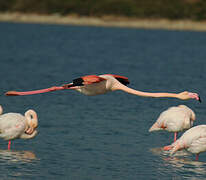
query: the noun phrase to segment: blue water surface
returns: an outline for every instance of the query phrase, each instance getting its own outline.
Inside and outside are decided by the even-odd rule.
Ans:
[[[179,152],[174,157],[163,151],[160,148],[172,142],[173,134],[166,132],[149,133],[148,130],[162,111],[171,106],[185,104],[195,111],[197,118],[195,125],[206,124],[205,92],[206,86],[205,80],[206,58],[206,32],[155,30],[77,26],[28,24],[12,23],[0,23],[0,99],[5,112],[18,112],[23,114],[27,109],[34,109],[38,114],[39,121],[38,136],[30,140],[16,140],[12,142],[11,151],[7,151],[7,142],[0,139],[0,180],[36,180],[54,179],[65,180],[111,180],[160,179],[165,180],[194,179],[206,179],[206,153],[200,154],[200,162],[195,162],[195,156],[186,152]],[[195,100],[183,101],[177,99],[163,98],[158,99],[140,97],[120,92],[115,92],[97,96],[86,96],[71,90],[59,91],[36,95],[5,97],[4,92],[11,90],[21,91],[38,89],[61,85],[81,76],[91,74],[104,74],[106,73],[117,74],[127,76],[131,82],[129,86],[138,90],[153,92],[180,92],[186,90],[200,93],[203,102],[201,104]]]

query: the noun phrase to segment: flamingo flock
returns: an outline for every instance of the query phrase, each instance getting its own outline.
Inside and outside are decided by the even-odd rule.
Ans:
[[[157,120],[152,126],[149,130],[149,132],[155,131],[164,130],[175,133],[174,137],[174,141],[171,145],[165,146],[164,145],[163,150],[167,151],[171,151],[170,153],[171,155],[180,150],[184,149],[192,153],[196,154],[196,160],[198,160],[199,156],[200,153],[206,151],[206,125],[200,125],[193,127],[192,126],[196,118],[194,111],[192,110],[188,107],[184,105],[180,105],[176,107],[171,107],[165,111],[162,112]],[[177,133],[184,130],[188,130],[178,139],[177,138]]]
[[[196,93],[185,91],[179,93],[157,92],[145,92],[133,89],[126,86],[130,83],[127,77],[111,74],[105,74],[101,75],[89,75],[80,77],[75,79],[70,83],[64,84],[60,86],[53,86],[49,88],[37,90],[25,91],[9,91],[4,94],[7,96],[19,96],[30,95],[49,92],[60,90],[75,90],[85,95],[91,96],[103,94],[119,90],[131,94],[138,96],[146,97],[159,98],[174,98],[184,100],[194,99],[201,102],[200,96]],[[159,117],[149,130],[150,132],[154,131],[165,130],[170,132],[174,132],[174,141],[171,145],[163,147],[165,151],[171,151],[171,155],[172,154],[181,149],[185,149],[192,153],[196,154],[197,161],[199,153],[206,151],[206,125],[201,125],[193,127],[193,123],[196,118],[194,111],[188,107],[184,105],[180,105],[176,107],[171,107],[165,111],[161,113]],[[8,145],[8,149],[10,149],[10,144],[12,139],[20,138],[25,139],[34,138],[37,134],[38,119],[36,112],[32,110],[30,110],[25,113],[25,116],[21,115],[17,113],[9,113],[0,115],[0,138],[2,138],[9,141]],[[188,130],[178,139],[177,138],[177,133],[184,130]],[[2,113],[2,108],[1,106],[0,111]]]

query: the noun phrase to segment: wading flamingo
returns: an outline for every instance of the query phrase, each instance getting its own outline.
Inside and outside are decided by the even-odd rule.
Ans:
[[[193,127],[185,132],[177,141],[168,146],[166,146],[165,145],[164,150],[171,150],[171,154],[173,154],[177,151],[183,149],[185,149],[190,152],[196,154],[196,160],[198,160],[199,156],[200,153],[206,151],[206,125],[200,125]]]
[[[177,106],[171,107],[164,111],[160,114],[157,120],[152,126],[149,130],[149,132],[155,131],[164,130],[171,132],[174,132],[174,142],[176,141],[178,132],[191,128],[195,119],[195,113],[188,107],[184,105],[181,105]]]
[[[125,92],[139,96],[148,97],[166,97],[177,98],[182,100],[195,99],[201,101],[199,96],[197,93],[193,93],[185,91],[180,93],[156,93],[144,92],[136,90],[133,89],[126,86],[129,82],[128,78],[123,76],[117,75],[107,74],[103,74],[105,75],[89,75],[74,79],[72,83],[61,85],[63,86],[56,86],[45,89],[31,91],[21,92],[13,91],[9,91],[5,94],[8,96],[27,95],[36,94],[53,91],[60,90],[71,89],[76,90],[86,95],[91,95],[89,96],[95,95],[104,94],[111,91],[121,90]]]
[[[36,112],[33,110],[29,110],[25,112],[25,116],[22,115],[18,113],[11,113],[1,114],[3,113],[3,109],[1,105],[0,106],[0,138],[2,138],[5,140],[9,140],[8,145],[8,150],[10,150],[11,142],[11,140],[19,138],[24,139],[28,139],[33,138],[37,135],[37,131],[36,129],[38,125],[38,120]]]

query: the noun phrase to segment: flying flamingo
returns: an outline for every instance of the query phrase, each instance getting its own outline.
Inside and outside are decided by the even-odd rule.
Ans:
[[[25,112],[25,116],[22,115],[18,113],[11,113],[1,114],[3,113],[3,109],[1,105],[0,108],[0,138],[2,138],[5,140],[9,140],[8,145],[8,150],[10,150],[11,142],[11,140],[19,138],[24,139],[28,139],[33,138],[37,135],[37,131],[36,129],[38,125],[38,120],[36,112],[33,110],[29,110]]]
[[[166,146],[165,145],[164,150],[171,150],[171,154],[173,154],[177,151],[183,149],[185,149],[190,152],[196,154],[196,160],[198,160],[199,156],[200,153],[206,151],[206,125],[198,125],[188,130],[175,142],[168,146]]]
[[[178,132],[191,128],[193,124],[193,121],[195,121],[195,113],[188,107],[184,105],[178,105],[180,106],[176,106],[168,108],[167,110],[162,112],[155,123],[152,126],[149,130],[149,132],[155,131],[164,130],[171,132],[174,132],[174,142],[176,141]]]
[[[121,90],[125,92],[139,96],[150,97],[166,97],[177,98],[182,100],[195,99],[201,102],[199,95],[197,93],[193,93],[185,91],[177,94],[175,93],[152,93],[135,90],[126,86],[129,82],[128,78],[123,76],[110,74],[105,74],[103,75],[89,75],[74,79],[72,83],[61,85],[63,86],[55,86],[45,89],[30,91],[25,92],[9,91],[5,94],[8,96],[27,95],[36,94],[53,91],[60,90],[71,89],[76,90],[86,95],[91,95],[89,96],[95,95],[104,94],[111,91]]]

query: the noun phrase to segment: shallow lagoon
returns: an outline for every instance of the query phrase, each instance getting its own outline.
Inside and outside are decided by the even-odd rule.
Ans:
[[[34,140],[17,140],[12,142],[12,151],[7,151],[7,142],[0,140],[0,158],[2,179],[70,179],[74,180],[109,179],[127,180],[132,179],[205,179],[206,161],[205,153],[200,155],[200,162],[195,162],[195,157],[183,151],[173,156],[162,151],[161,147],[172,142],[173,134],[162,132],[149,133],[148,130],[161,112],[171,106],[182,104],[188,105],[196,112],[197,118],[195,125],[206,124],[205,117],[205,95],[204,91],[206,87],[205,80],[206,58],[205,43],[206,37],[204,32],[174,31],[134,29],[51,25],[0,23],[0,42],[0,73],[2,78],[0,82],[1,92],[1,103],[5,112],[17,112],[24,113],[27,109],[31,108],[37,111],[39,118],[39,134]],[[131,80],[130,87],[143,91],[158,92],[178,92],[186,90],[200,93],[203,102],[201,104],[193,100],[183,101],[167,98],[163,99],[143,98],[121,92],[115,92],[93,97],[85,96],[73,91],[61,91],[29,96],[13,97],[7,97],[2,94],[9,90],[30,90],[44,88],[69,82],[73,79],[83,75],[92,74],[103,74],[112,73],[126,76]]]

